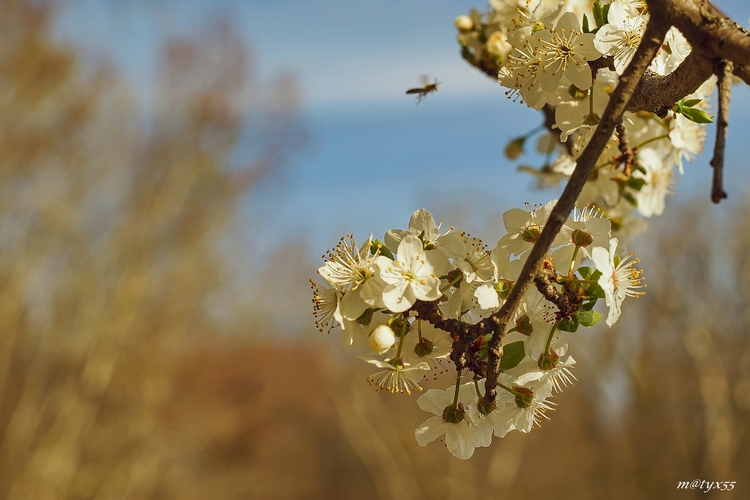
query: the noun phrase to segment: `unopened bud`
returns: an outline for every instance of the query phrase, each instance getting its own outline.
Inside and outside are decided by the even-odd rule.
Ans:
[[[486,43],[487,51],[491,54],[504,58],[511,53],[514,46],[507,41],[507,36],[501,31],[495,31],[488,39]]]
[[[380,355],[388,351],[393,345],[396,339],[394,331],[387,325],[383,324],[378,326],[370,333],[369,340],[370,346],[374,352]]]
[[[457,29],[461,31],[468,31],[473,29],[474,25],[473,20],[469,16],[465,15],[460,15],[455,19],[454,23]]]
[[[518,137],[518,138],[511,140],[507,145],[505,149],[505,156],[509,159],[513,160],[519,157],[523,153],[524,149],[525,137]]]

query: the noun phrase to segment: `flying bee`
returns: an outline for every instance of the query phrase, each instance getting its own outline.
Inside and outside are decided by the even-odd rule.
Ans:
[[[440,83],[436,79],[431,83],[429,83],[427,76],[423,76],[423,81],[424,85],[421,87],[412,88],[407,90],[405,94],[417,94],[417,105],[429,94],[438,90]]]

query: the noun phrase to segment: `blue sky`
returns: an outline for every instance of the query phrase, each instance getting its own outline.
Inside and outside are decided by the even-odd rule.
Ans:
[[[266,205],[250,205],[247,210],[275,207],[264,232],[307,237],[313,257],[319,255],[348,231],[362,239],[372,233],[380,237],[388,228],[405,226],[411,213],[424,205],[439,217],[453,214],[445,222],[475,233],[477,227],[491,226],[488,233],[476,234],[492,245],[503,231],[497,223],[503,210],[528,202],[543,204],[558,193],[530,191],[531,178],[515,171],[517,163],[507,161],[501,152],[509,139],[539,124],[540,115],[507,99],[498,85],[460,60],[453,19],[473,7],[484,9],[486,2],[462,0],[398,1],[292,0],[260,1],[244,0],[68,0],[61,9],[56,31],[91,57],[110,57],[147,102],[152,88],[160,45],[165,36],[189,34],[216,17],[228,17],[235,23],[255,52],[257,68],[266,79],[283,72],[294,75],[303,89],[303,116],[311,136],[308,147],[294,158],[282,187]],[[732,186],[746,186],[750,178],[741,146],[746,142],[750,97],[746,89],[737,89],[732,109],[726,177],[731,196],[742,194]],[[708,207],[711,172],[706,155],[689,166],[676,191],[680,197],[702,194]],[[419,106],[403,91],[418,84],[423,73],[441,80],[440,92],[426,98]],[[742,24],[748,24],[750,3],[743,0],[720,0],[715,3]]]

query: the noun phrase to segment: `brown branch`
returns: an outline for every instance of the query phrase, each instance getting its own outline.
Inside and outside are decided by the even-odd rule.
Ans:
[[[627,111],[635,112],[642,111],[652,112],[663,118],[676,102],[697,90],[714,72],[712,60],[708,58],[700,50],[693,50],[673,73],[664,76],[648,71],[642,78],[628,106]]]
[[[707,0],[647,0],[650,13],[652,18],[657,18],[662,22],[676,27],[687,39],[693,48],[700,50],[713,59],[722,59],[731,61],[737,65],[750,65],[750,35],[747,30],[743,28],[729,18]]]
[[[631,63],[621,77],[618,85],[611,95],[603,116],[589,143],[578,159],[577,165],[559,200],[551,213],[539,238],[531,250],[528,258],[506,302],[501,309],[490,317],[496,321],[497,327],[488,346],[488,364],[485,388],[485,403],[493,403],[496,396],[497,381],[500,371],[500,359],[502,355],[502,342],[507,325],[518,306],[531,281],[538,272],[545,255],[573,207],[598,158],[611,137],[616,125],[620,122],[629,100],[651,61],[662,44],[669,26],[662,23],[652,17],[639,47]]]
[[[733,66],[730,61],[722,61],[717,64],[718,89],[719,101],[718,114],[716,124],[716,137],[713,157],[710,163],[714,170],[712,184],[711,199],[714,203],[718,203],[723,199],[727,197],[727,193],[723,190],[723,172],[725,145],[728,122],[730,97],[731,93],[731,77]]]
[[[616,124],[616,130],[619,143],[618,144],[618,148],[621,154],[619,158],[619,162],[623,167],[624,174],[629,177],[631,174],[636,162],[635,155],[635,150],[630,148],[628,138],[626,127],[621,123]]]

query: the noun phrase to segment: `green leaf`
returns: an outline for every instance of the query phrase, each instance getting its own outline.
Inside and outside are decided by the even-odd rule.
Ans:
[[[597,270],[590,276],[589,280],[595,283],[589,283],[586,288],[587,294],[599,298],[604,298],[605,296],[604,292],[600,285],[597,282],[602,275],[601,271]],[[589,311],[593,305],[596,301],[594,300],[591,305],[583,308]]]
[[[627,192],[622,195],[626,200],[627,201],[634,206],[636,206],[638,205],[637,201],[631,193],[627,193]]]
[[[601,27],[608,23],[608,12],[611,4],[602,5],[599,0],[596,0],[593,6],[594,19],[597,25],[597,27]]]
[[[587,289],[588,294],[592,296],[594,296],[598,298],[604,298],[605,296],[604,292],[600,285],[596,284],[591,284]]]
[[[581,277],[585,280],[589,280],[592,274],[592,270],[590,267],[586,266],[581,266],[583,267],[578,268],[578,272]]]
[[[712,123],[714,116],[709,114],[702,110],[697,108],[682,108],[682,115],[694,122],[699,123]]]
[[[586,14],[583,14],[583,16],[582,29],[583,33],[590,33],[589,24],[589,22]]]
[[[699,98],[697,99],[692,99],[685,101],[684,99],[679,102],[681,102],[683,107],[685,107],[689,108],[693,107],[702,101],[703,100]]]
[[[576,316],[578,318],[579,324],[585,327],[590,327],[595,325],[602,319],[602,314],[597,311],[592,309],[587,311],[579,311]]]
[[[586,311],[590,311],[594,306],[596,303],[596,299],[594,299],[584,303],[580,306],[582,310]]]
[[[474,65],[476,61],[474,54],[470,51],[468,47],[464,46],[462,46],[461,50],[461,54],[462,58],[468,62],[470,64]]]
[[[366,326],[370,324],[373,318],[374,314],[380,310],[380,308],[367,308],[356,320],[360,325]]]
[[[628,178],[627,182],[627,186],[636,191],[640,191],[642,187],[646,184],[646,180],[642,178],[637,178],[632,176]]]
[[[577,330],[579,323],[577,316],[572,316],[574,317],[570,320],[565,319],[558,321],[557,325],[559,330],[567,332],[574,332]]]
[[[379,251],[380,255],[382,255],[394,260],[394,256],[388,247],[379,240],[376,239],[371,241],[370,248],[370,252],[373,256]]]
[[[503,371],[516,367],[525,358],[524,346],[524,342],[521,340],[513,342],[503,345],[503,354],[500,363],[500,370]]]

